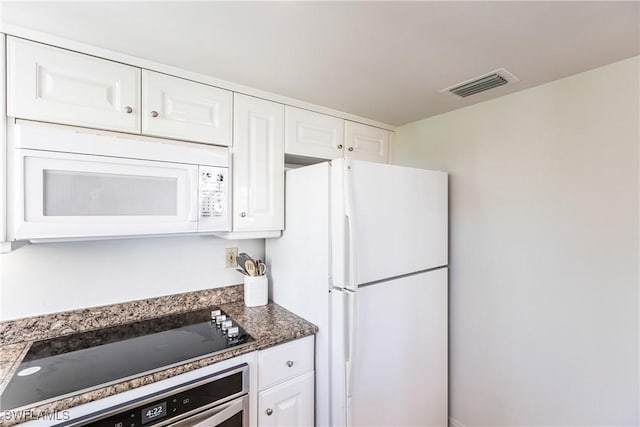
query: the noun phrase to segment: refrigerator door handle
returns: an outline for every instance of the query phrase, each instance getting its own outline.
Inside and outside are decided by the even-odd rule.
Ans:
[[[345,370],[346,368],[346,396],[348,401],[352,397],[353,389],[353,381],[357,330],[357,298],[355,292],[346,291],[345,293],[347,300],[347,329],[348,331]],[[349,410],[347,410],[347,415],[349,414]]]
[[[348,279],[348,283],[346,283],[346,289],[356,292],[357,288],[357,266],[356,235],[353,218],[353,200],[351,170],[351,165],[348,159],[345,163],[344,177],[345,213],[347,220],[348,252],[347,250],[348,261],[347,265],[349,270]]]

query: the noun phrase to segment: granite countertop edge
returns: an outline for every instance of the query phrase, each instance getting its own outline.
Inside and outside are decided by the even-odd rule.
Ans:
[[[209,356],[121,382],[35,406],[18,408],[28,415],[28,419],[8,419],[6,411],[0,414],[0,426],[9,426],[18,424],[84,404],[201,368],[238,356],[288,342],[317,333],[318,327],[272,302],[265,306],[255,307],[246,307],[243,301],[216,304],[250,334],[256,340],[248,344],[235,348],[231,348]],[[6,373],[0,381],[0,392],[4,389],[29,349],[33,340],[0,346],[0,362],[5,368]]]

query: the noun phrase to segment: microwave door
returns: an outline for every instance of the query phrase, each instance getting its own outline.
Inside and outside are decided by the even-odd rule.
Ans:
[[[198,166],[194,165],[77,154],[18,149],[15,179],[19,180],[14,226],[14,239],[53,239],[195,232],[198,226]]]

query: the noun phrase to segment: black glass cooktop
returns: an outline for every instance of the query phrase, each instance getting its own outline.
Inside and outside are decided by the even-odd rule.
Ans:
[[[212,307],[203,310],[173,315],[35,342],[22,362],[0,397],[0,410],[12,409],[95,388],[125,379],[165,368],[189,360],[202,358],[229,348],[249,343],[255,340],[234,322],[222,322],[222,318],[212,319],[212,314],[217,314],[218,307]],[[239,330],[230,329],[231,333],[227,333],[229,327]]]

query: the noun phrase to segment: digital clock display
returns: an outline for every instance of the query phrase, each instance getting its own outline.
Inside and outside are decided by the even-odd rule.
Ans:
[[[158,419],[164,418],[167,414],[167,401],[161,403],[142,409],[142,414],[141,422],[143,425]]]

